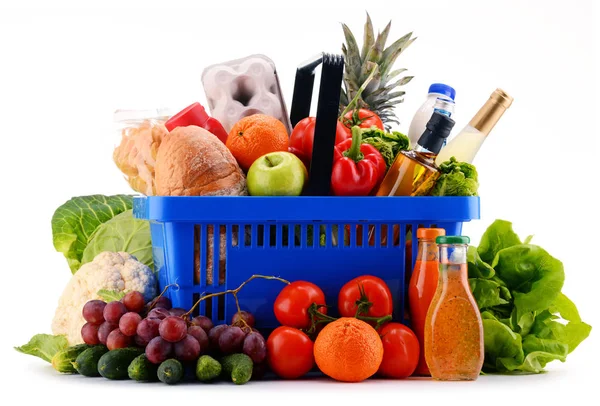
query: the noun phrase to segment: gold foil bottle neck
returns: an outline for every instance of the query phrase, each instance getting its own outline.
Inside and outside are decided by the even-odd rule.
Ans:
[[[472,119],[468,124],[486,135],[488,135],[505,111],[512,103],[514,99],[501,89],[498,88],[493,92],[488,100]]]

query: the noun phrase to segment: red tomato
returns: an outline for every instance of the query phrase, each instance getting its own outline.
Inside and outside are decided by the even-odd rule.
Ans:
[[[300,329],[305,329],[311,327],[311,320],[308,311],[309,307],[314,303],[321,305],[325,305],[325,296],[322,290],[316,285],[310,282],[304,281],[295,281],[284,287],[275,300],[274,305],[274,312],[279,323],[285,326],[294,327]],[[324,314],[328,313],[323,306],[319,311]]]
[[[361,128],[369,128],[375,126],[380,129],[384,131],[384,126],[382,121],[379,116],[375,113],[369,110],[365,109],[359,109],[357,110],[352,110],[346,113],[340,120],[342,122],[344,131],[348,134],[348,137],[351,137],[351,128],[354,126],[358,126]]]
[[[391,378],[405,378],[413,374],[419,361],[420,346],[417,338],[413,331],[407,327],[399,323],[389,323],[379,330],[382,341],[384,350],[383,358],[378,371],[380,375]]]
[[[308,169],[312,156],[316,118],[314,117],[307,117],[298,122],[291,133],[289,151],[293,153],[301,159]],[[346,132],[343,124],[338,121],[336,129],[336,136],[335,145],[351,137],[351,132]]]
[[[310,371],[314,364],[313,348],[314,344],[305,333],[295,328],[284,326],[280,326],[273,331],[268,338],[266,345],[267,347],[267,360],[270,367],[278,376],[288,379],[293,379],[301,377]]]
[[[391,293],[386,283],[381,279],[377,277],[368,275],[364,275],[356,278],[345,284],[341,289],[338,298],[338,309],[341,316],[348,317],[355,317],[357,310],[357,302],[362,301],[370,303],[367,313],[361,312],[361,316],[380,317],[392,314],[393,310],[393,301]]]

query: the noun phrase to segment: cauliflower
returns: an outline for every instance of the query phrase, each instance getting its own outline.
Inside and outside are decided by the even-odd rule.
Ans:
[[[144,300],[149,301],[157,295],[157,280],[151,269],[126,252],[102,252],[95,257],[93,261],[85,264],[74,274],[62,293],[52,324],[52,330],[55,335],[65,335],[70,345],[83,343],[81,336],[81,329],[85,322],[82,313],[82,308],[87,301],[94,299],[100,299],[97,292],[102,289],[113,291],[140,291],[144,296]]]

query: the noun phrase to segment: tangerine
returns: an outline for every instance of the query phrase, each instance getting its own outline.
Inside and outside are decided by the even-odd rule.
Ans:
[[[336,380],[346,382],[360,382],[375,374],[378,370],[383,358],[383,345],[378,333],[372,326],[361,320],[350,317],[343,317],[324,327],[317,337],[314,346],[314,354],[317,365],[323,373]]]
[[[262,114],[256,114],[246,117],[237,122],[232,128],[226,141],[226,145],[236,159],[243,170],[247,171],[256,159],[268,153],[279,151],[288,151],[289,143],[289,137],[286,128],[282,122],[273,117]]]

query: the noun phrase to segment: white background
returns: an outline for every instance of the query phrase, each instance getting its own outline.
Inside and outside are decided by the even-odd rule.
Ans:
[[[22,1],[0,5],[0,56],[1,178],[0,269],[3,275],[0,384],[3,400],[86,405],[120,401],[149,403],[228,401],[266,404],[271,402],[342,403],[342,397],[364,404],[457,403],[563,404],[591,392],[597,400],[598,338],[597,330],[562,364],[551,363],[548,374],[516,377],[486,376],[473,383],[438,383],[427,381],[369,381],[359,385],[337,384],[329,380],[249,384],[244,387],[188,385],[172,387],[59,376],[43,361],[16,353],[11,346],[24,344],[34,333],[49,332],[57,300],[70,276],[65,259],[53,250],[50,223],[54,209],[72,196],[100,193],[109,194],[131,191],[110,159],[117,138],[112,126],[112,112],[118,108],[151,108],[167,106],[175,111],[195,101],[205,102],[199,75],[207,65],[261,52],[275,60],[289,107],[296,65],[319,51],[339,52],[343,38],[340,22],[346,22],[361,40],[366,8],[379,30],[392,18],[391,40],[413,30],[418,39],[398,60],[396,67],[405,67],[417,77],[406,87],[406,101],[396,110],[402,122],[399,129],[406,131],[415,110],[423,102],[429,83],[440,81],[457,88],[456,131],[463,126],[498,86],[516,98],[513,105],[501,120],[475,160],[481,180],[482,218],[463,227],[477,244],[484,229],[496,218],[511,220],[520,235],[536,234],[534,240],[564,262],[567,277],[563,291],[577,304],[584,320],[600,329],[598,298],[598,200],[598,144],[597,33],[594,28],[592,1],[447,1],[241,2],[228,1],[216,2],[99,2],[95,8],[55,1],[36,6]]]

